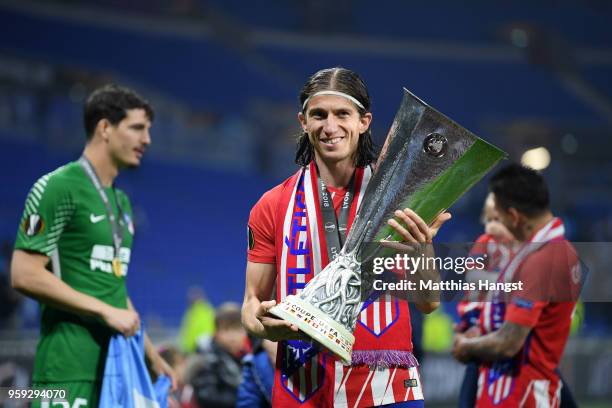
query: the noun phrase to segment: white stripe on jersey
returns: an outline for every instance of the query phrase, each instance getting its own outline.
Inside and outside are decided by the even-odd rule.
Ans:
[[[306,383],[305,366],[303,365],[299,367],[299,399],[302,401],[306,400],[305,399],[306,391]]]
[[[536,408],[550,408],[549,394],[549,390],[550,380],[534,380],[533,393],[536,404]]]
[[[512,377],[511,376],[507,376],[505,380],[505,383],[503,391],[502,396],[503,399],[507,398],[509,394],[512,381]]]
[[[280,284],[281,286],[280,291],[281,297],[278,301],[280,302],[284,300],[286,296],[287,290],[287,252],[288,250],[287,245],[283,244],[282,246],[281,263],[281,275]],[[292,219],[294,205],[297,187],[299,183],[299,179],[294,188],[290,200],[287,212],[286,212],[284,221],[283,226],[283,233],[286,234],[290,233],[290,227]],[[293,388],[291,387],[288,383],[289,390]]]
[[[523,407],[529,396],[533,387],[534,382],[532,379],[529,384],[519,405],[521,407]]]
[[[506,376],[500,376],[494,383],[495,394],[494,395],[494,403],[497,404],[501,399],[502,388],[505,382],[505,380]]]
[[[385,297],[385,303],[384,301],[385,309],[385,319],[386,317],[385,327],[389,326],[392,320],[392,306],[394,306],[394,302],[393,302],[390,294],[386,294]]]
[[[357,210],[359,210],[360,205],[366,189],[362,186],[367,186],[371,177],[372,173],[371,165],[364,168],[364,169],[360,192],[358,196],[357,203]]]
[[[483,390],[484,380],[484,372],[480,372],[478,377],[477,388],[477,392],[476,396],[477,400],[479,399],[481,395]]]
[[[360,315],[361,315],[360,319],[363,324],[367,326],[367,308],[365,308],[361,311]]]
[[[376,300],[372,303],[373,309],[373,319],[374,331],[377,335],[381,332],[380,327],[380,309],[379,311],[380,305],[380,301]]]
[[[412,379],[416,379],[417,381],[417,385],[416,387],[412,387],[413,395],[413,399],[416,400],[420,400],[424,399],[422,384],[419,373],[417,367],[411,367],[409,368],[410,378]]]
[[[52,264],[52,268],[53,274],[57,276],[60,280],[62,275],[61,270],[59,252],[57,248],[56,248],[51,252],[50,256]]]
[[[334,397],[334,407],[347,407],[348,405],[346,390],[346,384],[347,380],[351,373],[353,367],[350,367],[344,375],[344,367],[342,363],[336,360],[335,365],[335,374]]]
[[[392,372],[389,380],[387,384],[383,398],[381,402],[380,401],[380,405],[385,405],[395,403],[395,395],[393,389],[393,382],[397,371],[397,367],[395,367]]]
[[[386,387],[388,383],[390,375],[389,374],[389,369],[383,370],[374,370],[373,373],[374,373],[371,384],[371,389],[373,401],[376,406],[381,405],[386,393],[387,389]],[[391,401],[392,403],[396,401]]]
[[[306,264],[306,255],[297,255],[296,258],[296,264],[297,268],[305,268]],[[307,231],[299,231],[298,236],[298,242],[305,242],[307,237]],[[305,283],[305,274],[301,273],[296,274],[296,282],[301,283]],[[303,226],[306,225],[306,218],[303,216],[301,225]],[[302,289],[296,289],[296,294],[302,291]]]

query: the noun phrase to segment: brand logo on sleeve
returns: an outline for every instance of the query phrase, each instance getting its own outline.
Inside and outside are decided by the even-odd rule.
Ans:
[[[42,218],[39,214],[31,214],[24,220],[22,228],[25,234],[30,237],[40,234],[44,229],[44,222]]]
[[[100,215],[96,215],[92,213],[91,215],[90,213],[90,220],[92,224],[95,224],[105,219],[106,215],[104,214]]]

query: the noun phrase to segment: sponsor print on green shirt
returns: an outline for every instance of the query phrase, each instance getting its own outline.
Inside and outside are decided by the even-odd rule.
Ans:
[[[115,199],[119,200],[123,221],[123,239],[119,256],[122,266],[122,276],[118,278],[113,274],[112,265],[114,254],[112,228],[106,208],[98,192],[79,163],[72,162],[40,178],[29,192],[14,248],[43,254],[49,257],[47,269],[77,291],[93,296],[115,307],[127,309],[127,294],[125,281],[129,266],[133,236],[132,210],[127,196],[122,191],[105,188],[115,216],[120,216]],[[35,361],[33,380],[39,382],[99,380],[103,375],[107,346],[113,331],[96,318],[79,316],[41,303],[41,334]]]

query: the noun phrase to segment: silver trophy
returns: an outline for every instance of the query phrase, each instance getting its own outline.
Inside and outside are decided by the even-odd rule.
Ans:
[[[336,355],[346,364],[350,364],[354,338],[353,334],[358,315],[362,308],[361,265],[376,252],[380,245],[371,245],[383,239],[398,240],[387,221],[397,209],[410,208],[429,224],[486,174],[497,162],[505,156],[504,152],[474,135],[425,103],[404,88],[404,96],[377,162],[377,168],[369,183],[353,224],[340,254],[309,282],[301,293],[287,296],[282,302],[270,309],[270,313],[290,322]]]

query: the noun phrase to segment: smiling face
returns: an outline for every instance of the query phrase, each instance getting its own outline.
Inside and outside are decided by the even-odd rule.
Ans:
[[[103,130],[107,144],[109,153],[113,161],[119,168],[139,166],[143,155],[146,149],[151,143],[151,139],[149,131],[151,126],[151,122],[144,109],[131,109],[126,112],[127,116],[116,125],[107,123]]]
[[[366,132],[369,127],[372,116],[370,112],[361,116],[353,102],[343,97],[334,95],[318,95],[309,100],[304,113],[299,113],[298,117],[304,132],[308,134],[309,140],[314,148],[316,158],[330,164],[348,160],[353,160],[357,149],[360,134]]]

